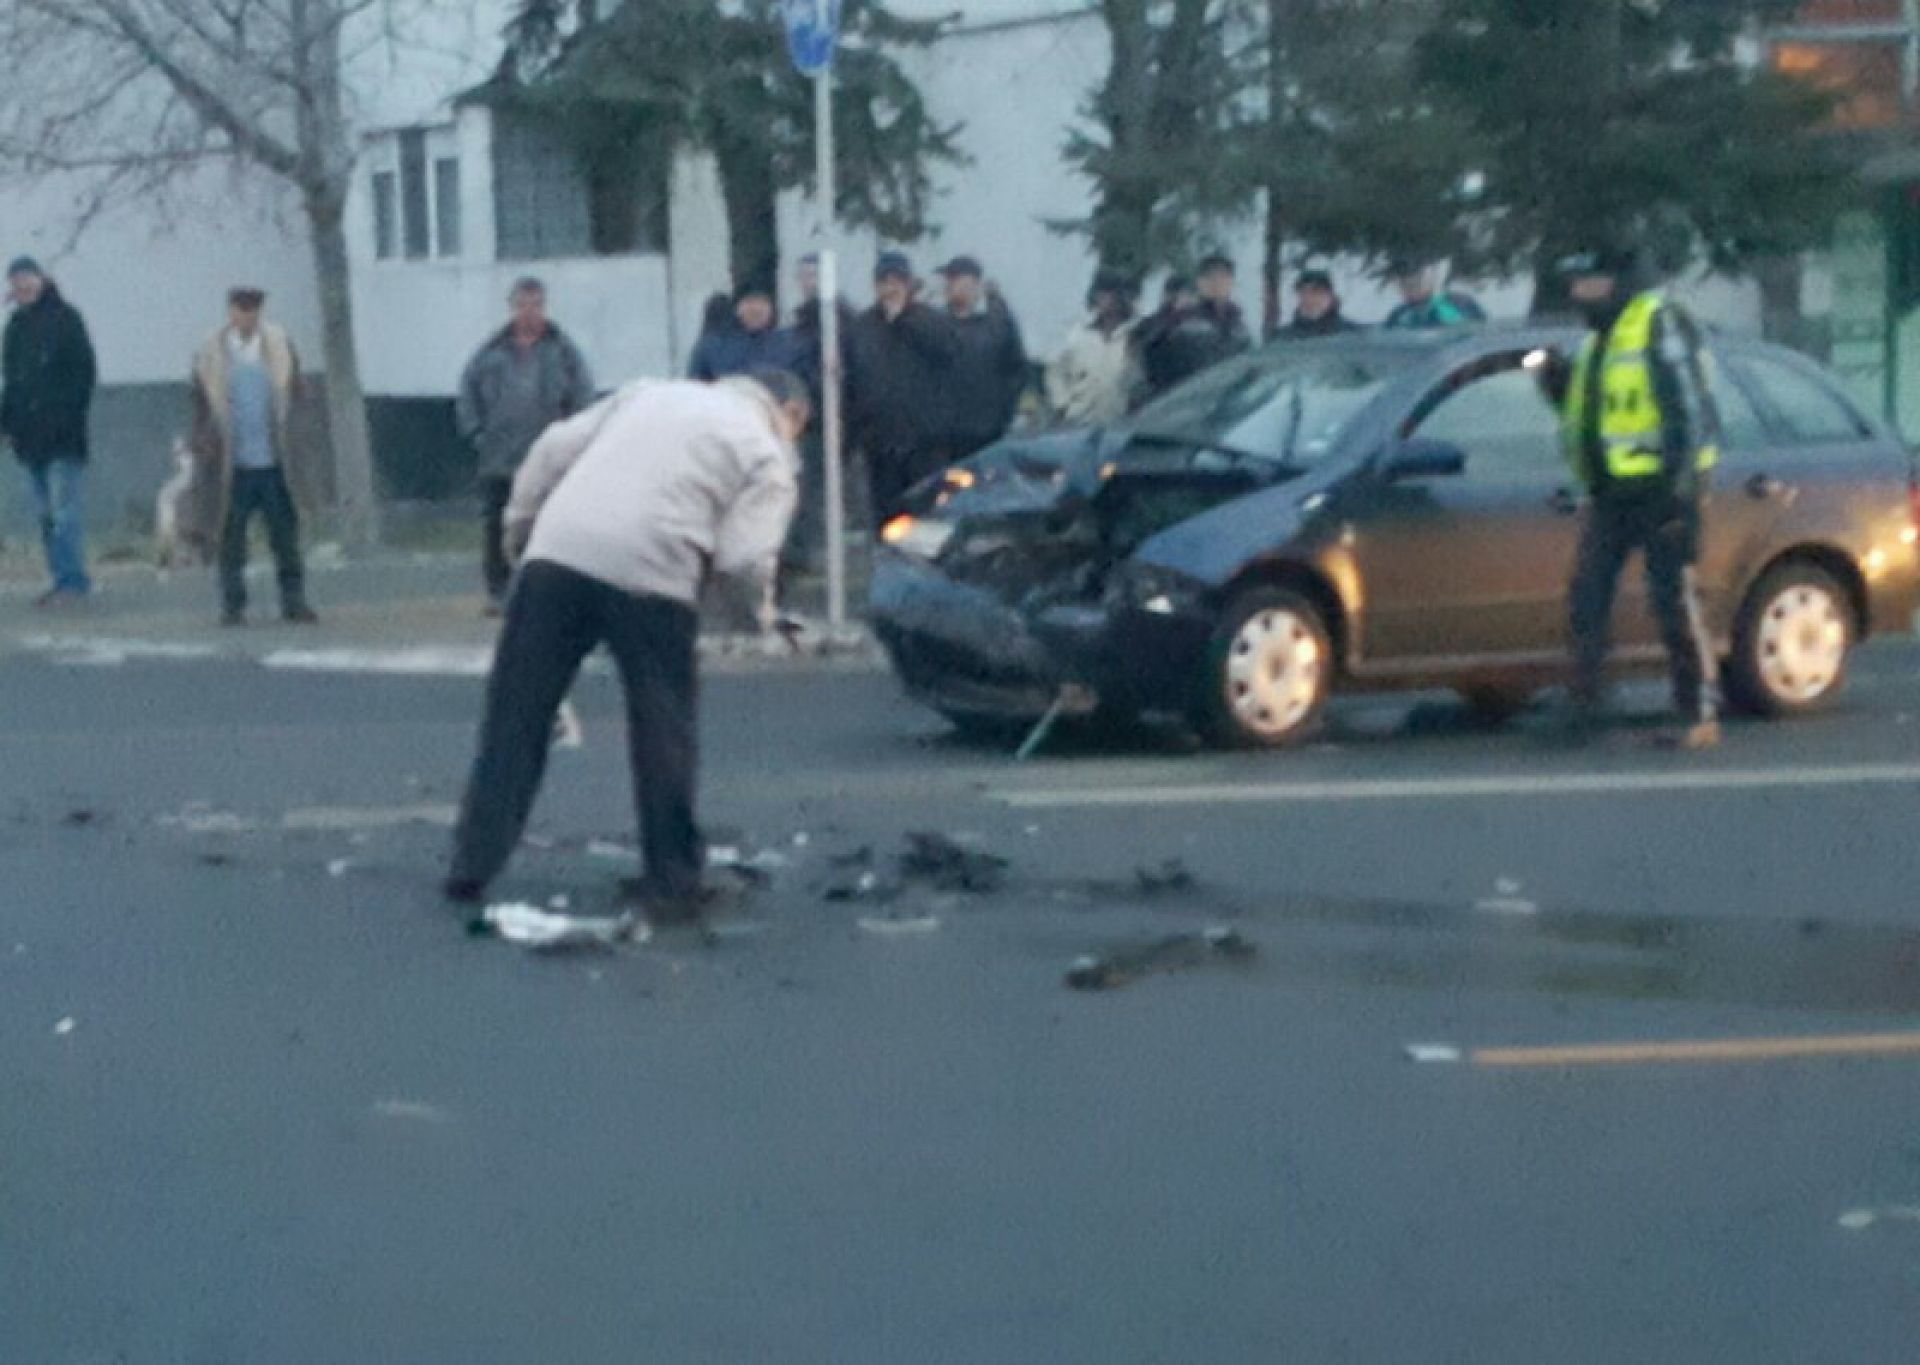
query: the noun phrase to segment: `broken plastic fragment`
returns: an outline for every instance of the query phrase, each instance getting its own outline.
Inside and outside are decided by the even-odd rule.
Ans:
[[[930,832],[914,832],[907,835],[908,850],[900,858],[900,871],[906,878],[929,881],[938,890],[987,894],[1000,890],[1009,864],[1006,859],[965,846],[951,836]]]
[[[539,951],[561,951],[573,949],[612,948],[624,943],[645,943],[651,939],[651,927],[631,913],[610,917],[582,917],[549,912],[523,902],[490,906],[468,927],[471,934],[478,937],[494,936]]]

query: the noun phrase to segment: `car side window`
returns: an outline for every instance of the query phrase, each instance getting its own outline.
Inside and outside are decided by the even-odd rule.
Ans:
[[[1724,364],[1717,364],[1712,389],[1713,399],[1721,420],[1721,444],[1729,451],[1742,452],[1762,449],[1769,444],[1770,438],[1764,422],[1742,384],[1729,372]]]
[[[1762,396],[1786,428],[1787,437],[1797,445],[1823,445],[1859,441],[1870,435],[1870,430],[1850,405],[1818,380],[1789,365],[1763,357],[1747,356],[1735,362],[1743,375]]]
[[[1466,476],[1478,482],[1500,484],[1552,482],[1566,474],[1559,454],[1559,420],[1529,371],[1513,366],[1474,378],[1443,398],[1416,425],[1411,435],[1454,444],[1467,454]]]

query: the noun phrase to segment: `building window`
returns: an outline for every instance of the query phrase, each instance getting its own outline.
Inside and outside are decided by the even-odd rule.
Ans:
[[[1780,72],[1833,92],[1837,100],[1834,125],[1845,130],[1872,130],[1892,128],[1920,113],[1920,5],[1913,0],[1802,0],[1792,20],[1774,33],[1773,66]]]
[[[399,135],[403,251],[408,260],[425,259],[430,255],[429,189],[427,175],[426,137],[424,129],[408,129]]]
[[[622,255],[665,250],[667,234],[668,172],[666,159],[656,150],[622,138],[602,152],[590,152],[535,121],[496,113],[493,134],[494,183],[498,257],[504,260],[533,260],[596,255]]]
[[[434,215],[436,234],[436,254],[441,257],[458,257],[462,250],[462,228],[460,190],[460,166],[457,158],[448,157],[434,160]]]
[[[382,260],[392,259],[396,253],[396,177],[390,170],[374,173],[372,180],[375,256]]]

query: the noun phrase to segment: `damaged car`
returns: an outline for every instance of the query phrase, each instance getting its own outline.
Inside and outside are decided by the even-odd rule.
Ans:
[[[873,625],[908,693],[967,729],[1034,720],[1047,713],[1180,716],[1224,746],[1282,746],[1311,734],[1335,692],[1450,688],[1491,717],[1510,716],[1566,674],[1565,594],[1580,531],[1581,500],[1561,453],[1556,415],[1538,392],[1530,367],[1548,347],[1572,353],[1582,334],[1562,327],[1512,327],[1356,336],[1276,345],[1214,368],[1146,407],[1122,429],[1009,438],[918,489],[906,512],[883,527],[870,594]],[[1841,691],[1851,650],[1872,633],[1909,630],[1920,594],[1920,507],[1909,450],[1816,365],[1775,345],[1715,336],[1712,346],[1724,432],[1699,570],[1704,607],[1723,658],[1730,702],[1774,717],[1818,709]],[[1615,657],[1622,672],[1659,667],[1664,657],[1639,575],[1627,577],[1616,606]]]

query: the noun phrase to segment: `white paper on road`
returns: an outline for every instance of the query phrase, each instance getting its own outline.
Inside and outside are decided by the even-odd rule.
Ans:
[[[645,943],[651,939],[651,927],[631,914],[609,917],[586,917],[553,912],[526,903],[505,903],[488,907],[482,915],[482,922],[501,939],[537,950],[558,950],[587,947],[613,947],[623,943]]]

